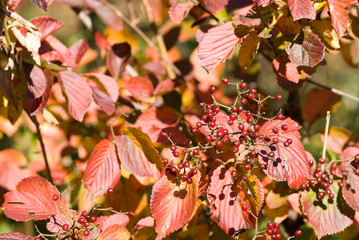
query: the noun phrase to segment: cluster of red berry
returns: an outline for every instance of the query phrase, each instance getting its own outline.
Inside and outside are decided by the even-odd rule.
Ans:
[[[270,222],[268,222],[267,225],[266,234],[272,238],[270,239],[282,239],[282,235],[279,233],[280,225],[281,224]],[[302,231],[297,229],[294,236],[296,237],[300,237],[302,235]],[[293,238],[294,237],[290,237],[289,239]]]

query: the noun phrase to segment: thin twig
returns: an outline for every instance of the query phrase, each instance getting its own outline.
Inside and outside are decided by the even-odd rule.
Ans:
[[[36,118],[36,116],[32,116],[30,117],[33,123],[35,124],[37,132],[37,136],[39,140],[42,152],[43,157],[45,162],[47,175],[48,175],[48,181],[52,183],[53,183],[53,179],[52,178],[49,164],[47,156],[43,139],[41,134],[40,127],[40,126]]]
[[[327,111],[326,120],[325,133],[323,146],[322,155],[322,159],[325,159],[326,153],[326,149],[328,134],[329,129],[330,117],[330,111]]]
[[[314,81],[310,79],[306,79],[305,81],[312,84],[331,91],[334,93],[338,94],[338,95],[346,97],[358,102],[359,102],[359,98],[355,96],[349,94],[337,89],[333,88],[331,88],[322,84],[315,82]]]

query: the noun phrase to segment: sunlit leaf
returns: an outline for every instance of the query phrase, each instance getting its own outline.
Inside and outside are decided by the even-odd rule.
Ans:
[[[198,185],[200,177],[199,174],[192,177],[193,183],[189,184],[185,181],[180,181],[178,176],[174,176],[170,173],[163,175],[155,184],[152,191],[152,193],[150,206],[153,217],[154,216],[156,223],[156,231],[158,235],[156,239],[162,239],[172,232],[177,230],[184,226],[190,219],[195,208],[198,195]]]
[[[203,0],[203,1],[207,7],[210,11],[214,12],[218,11],[223,10],[223,7],[227,5],[229,0]]]
[[[282,79],[285,81],[289,81],[294,83],[298,83],[300,79],[300,73],[299,73],[296,65],[294,64],[289,60],[287,55],[283,56],[279,56],[273,60],[272,64],[274,73],[277,75],[277,79]]]
[[[170,19],[173,23],[178,24],[187,16],[190,10],[194,5],[194,3],[190,1],[191,2],[185,3],[179,3],[176,1],[175,1],[169,10],[169,15]]]
[[[112,225],[116,225],[123,226],[127,225],[130,220],[127,214],[112,214],[114,215],[106,216],[102,216],[98,218],[99,226],[101,230],[104,230]]]
[[[76,42],[70,47],[70,52],[71,50],[72,55],[74,58],[75,63],[78,64],[80,63],[80,61],[85,54],[88,49],[89,45],[82,39],[81,39]]]
[[[251,65],[257,53],[260,43],[261,39],[258,37],[257,32],[254,31],[250,33],[244,38],[239,51],[238,63],[240,67],[241,73],[243,76],[245,73]]]
[[[115,224],[106,228],[100,233],[96,239],[99,240],[127,240],[131,238],[131,234],[130,233],[127,229],[126,227],[116,224]]]
[[[310,0],[288,0],[288,4],[292,14],[293,18],[295,21],[300,19],[305,18],[314,20],[316,16],[316,11],[314,7],[313,2]]]
[[[101,196],[106,193],[108,188],[113,188],[118,182],[121,176],[120,167],[115,149],[115,145],[108,140],[103,138],[96,146],[90,157],[89,161],[85,170],[83,179],[85,188],[89,190],[89,191],[85,197],[85,201],[90,201],[91,197],[95,198]]]
[[[340,39],[338,35],[332,25],[330,21],[330,19],[325,19],[321,20],[317,20],[310,23],[313,27],[313,32],[315,32],[326,46],[331,48],[334,49],[338,49],[341,47],[340,44]]]
[[[46,16],[41,16],[30,20],[31,23],[33,24],[40,30],[41,34],[41,40],[43,40],[48,36],[58,29],[62,27],[63,27],[63,23],[60,21],[54,18]]]
[[[144,101],[149,99],[152,96],[154,89],[153,85],[151,81],[148,76],[143,77],[141,76],[136,76],[138,77],[133,77],[126,81],[124,86],[126,90],[128,90],[134,98]]]
[[[2,209],[7,217],[18,221],[39,220],[46,219],[51,216],[58,214],[62,214],[61,207],[65,213],[68,211],[66,200],[64,197],[56,201],[52,199],[54,195],[60,195],[59,191],[50,183],[45,179],[38,176],[33,177],[29,177],[24,179],[19,183],[14,191],[5,194],[5,202],[2,207]]]
[[[119,94],[119,89],[115,80],[115,79],[110,76],[104,74],[98,73],[86,73],[85,76],[90,77],[95,77],[99,81],[106,91],[107,93],[110,97],[113,102],[116,102],[118,98]]]
[[[206,69],[210,70],[216,67],[220,62],[224,62],[227,58],[231,58],[234,51],[235,46],[239,43],[240,39],[234,34],[234,30],[235,30],[233,26],[234,22],[230,22],[214,27],[208,30],[208,32],[204,34],[199,43],[198,52],[198,56],[200,60],[200,65]]]
[[[22,233],[16,232],[13,232],[9,233],[4,233],[0,234],[0,240],[32,240],[32,238],[31,237],[26,235]]]
[[[359,176],[355,174],[353,167],[349,162],[343,162],[340,166],[340,168],[342,172],[344,177],[343,180],[344,186],[342,189],[343,197],[351,208],[352,208],[356,211],[359,211],[359,200],[358,202],[359,196]],[[359,150],[357,147],[357,154],[359,154]]]
[[[277,181],[283,181],[287,180],[290,188],[296,189],[306,182],[310,174],[310,165],[306,153],[300,140],[300,135],[298,131],[301,127],[296,122],[289,118],[284,119],[286,120],[273,120],[273,122],[268,121],[263,125],[259,131],[260,135],[264,137],[257,141],[260,143],[269,144],[269,146],[257,145],[257,149],[259,156],[259,162],[266,165],[267,169],[263,169],[269,176]],[[283,145],[286,140],[291,138],[292,142],[287,148]],[[278,144],[271,143],[273,138],[278,138],[279,142]],[[278,129],[278,134],[274,134],[272,130],[274,126]],[[285,125],[289,128],[285,131],[281,129],[281,125]],[[275,153],[273,159],[267,155],[271,152]]]

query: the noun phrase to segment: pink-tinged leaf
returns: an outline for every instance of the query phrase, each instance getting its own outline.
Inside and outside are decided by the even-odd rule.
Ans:
[[[131,46],[126,42],[122,43],[114,44],[108,51],[106,60],[106,64],[108,69],[111,74],[115,79],[118,78],[123,71],[130,60],[131,56]]]
[[[102,91],[98,88],[94,87],[92,87],[93,96],[95,103],[99,106],[101,110],[103,110],[106,114],[111,115],[115,112],[116,108],[116,106],[115,104],[106,93]]]
[[[223,10],[224,9],[222,8],[228,4],[228,0],[205,0],[203,1],[209,10],[213,12],[219,11]]]
[[[140,129],[149,136],[152,142],[157,142],[160,136],[161,131],[166,128],[170,127],[174,127],[178,123],[179,117],[178,113],[174,109],[169,107],[165,107],[159,108],[151,107],[145,112],[139,116],[135,123],[135,127]]]
[[[116,141],[118,152],[120,159],[121,163],[126,170],[131,173],[137,176],[144,177],[150,177],[158,179],[160,175],[160,170],[162,166],[161,162],[161,158],[158,152],[153,146],[151,141],[147,135],[143,133],[139,130],[135,128],[126,128],[123,135],[116,137]]]
[[[40,112],[44,109],[51,94],[51,91],[53,83],[53,77],[50,71],[46,70],[42,70],[43,76],[42,74],[40,75],[46,78],[46,85],[44,93],[38,98],[34,98],[33,99],[32,94],[27,94],[27,98],[24,107],[25,111],[30,115],[33,116]]]
[[[114,224],[105,229],[98,235],[97,240],[129,240],[131,237],[131,235],[129,231],[128,231],[126,227],[116,224]]]
[[[235,46],[239,43],[240,39],[235,35],[234,30],[235,30],[233,26],[235,22],[230,22],[214,27],[208,30],[201,39],[199,43],[198,52],[198,56],[200,60],[200,65],[206,69],[210,70],[216,67],[220,62],[224,62],[227,58],[231,58],[234,51]]]
[[[37,98],[41,96],[45,91],[47,83],[49,72],[38,67],[38,66],[25,63],[24,64],[24,70],[27,81],[28,88],[27,95],[29,97],[33,98]]]
[[[351,159],[355,157],[355,155],[359,154],[359,148],[355,147],[348,147],[344,149],[343,154],[343,158],[346,160],[353,160]]]
[[[41,58],[42,58],[47,61],[60,61],[69,66],[75,66],[75,60],[69,48],[68,48],[56,38],[54,36],[50,35],[45,39],[45,40],[52,49],[43,53],[41,53],[44,43],[42,43],[42,45],[40,49]],[[48,50],[50,49],[45,49]]]
[[[306,32],[302,43],[295,43],[287,42],[286,49],[285,49],[292,63],[293,63],[297,66],[308,66],[313,67],[320,63],[324,59],[325,45],[321,42],[320,38],[311,32]]]
[[[272,65],[273,63],[273,70],[275,74],[276,72],[277,77],[286,80],[296,83],[298,83],[300,78],[300,73],[299,73],[296,65],[294,64],[289,60],[287,55],[285,56],[279,56],[273,60]]]
[[[123,226],[127,225],[130,220],[127,214],[113,214],[113,215],[107,216],[102,216],[98,218],[99,226],[101,230],[104,230],[112,225],[116,225]]]
[[[80,40],[76,42],[70,47],[70,51],[71,51],[73,57],[76,64],[79,64],[80,61],[85,54],[88,49],[89,46],[88,45],[83,39],[80,39]]]
[[[118,182],[121,176],[120,166],[118,162],[118,158],[116,152],[115,145],[108,140],[103,138],[96,146],[94,150],[91,155],[85,171],[83,179],[85,188],[89,190],[89,191],[85,197],[85,201],[90,201],[92,196],[91,194],[92,192],[94,198],[104,195],[107,191],[108,188],[114,188]]]
[[[308,218],[309,223],[313,226],[314,230],[317,235],[319,239],[327,235],[331,235],[342,231],[353,223],[354,211],[348,207],[343,199],[338,194],[338,185],[332,184],[329,189],[335,194],[335,198],[331,199],[326,195],[324,198],[320,199],[317,197],[317,193],[311,190],[309,191],[305,191],[302,193],[301,200],[302,208],[303,212]]]
[[[264,193],[262,185],[255,176],[249,176],[247,183],[239,182],[241,183],[235,182],[231,176],[231,172],[235,169],[233,167],[227,168],[221,165],[213,173],[209,187],[207,192],[207,196],[209,201],[212,214],[211,217],[228,235],[235,236],[239,234],[242,229],[246,229],[255,226],[255,218],[252,216],[251,211],[256,217],[263,204],[264,198]],[[243,204],[247,206],[249,210],[245,212],[242,208]]]
[[[306,182],[310,174],[310,165],[305,151],[300,139],[301,137],[298,131],[301,127],[296,122],[289,118],[284,119],[286,120],[273,120],[273,122],[266,121],[259,131],[260,135],[264,137],[258,140],[259,143],[270,144],[269,146],[257,145],[257,149],[259,156],[259,162],[266,165],[267,167],[264,171],[272,178],[278,181],[283,181],[287,180],[290,188],[296,189]],[[291,138],[292,142],[288,147],[284,147],[283,143]],[[278,130],[278,134],[273,134],[272,129],[275,125]],[[278,144],[271,143],[273,138],[278,138],[279,142]],[[287,125],[288,129],[285,131],[281,129],[281,125]],[[272,152],[276,155],[272,158],[267,155]]]
[[[110,76],[104,74],[98,73],[86,73],[85,76],[90,77],[94,77],[99,80],[99,81],[102,85],[113,102],[116,102],[119,96],[119,89],[117,84],[115,80]]]
[[[55,31],[60,28],[63,27],[63,23],[57,19],[46,16],[41,16],[30,20],[31,23],[33,24],[40,30],[41,34],[41,40],[43,40]]]
[[[16,232],[12,232],[10,233],[4,233],[0,234],[0,240],[32,240],[32,237],[30,237],[22,233]]]
[[[126,81],[124,85],[124,88],[130,92],[134,98],[138,99],[139,100],[145,100],[151,97],[154,91],[153,85],[151,81],[148,76],[143,77],[141,76],[136,76],[138,77],[133,77]]]
[[[173,5],[170,7],[169,12],[169,17],[172,22],[176,24],[177,24],[181,23],[184,18],[188,15],[191,9],[194,5],[194,3],[193,2],[183,3],[179,3],[175,1]]]
[[[8,5],[10,9],[10,10],[14,11],[25,1],[23,0],[8,0]]]
[[[2,207],[2,209],[7,217],[19,221],[37,220],[41,220],[46,219],[53,215],[62,214],[61,207],[66,214],[68,211],[66,200],[64,197],[56,201],[52,199],[55,194],[60,195],[59,191],[50,183],[45,179],[38,176],[30,177],[24,179],[17,185],[16,190],[5,194],[5,202]]]
[[[359,200],[358,202],[359,196],[359,176],[355,174],[353,166],[348,162],[343,162],[340,166],[340,168],[344,176],[343,180],[344,186],[342,189],[343,197],[351,208],[352,208],[356,211],[359,211]]]
[[[264,7],[269,5],[270,1],[271,0],[252,0],[254,4],[256,4],[258,6]]]
[[[0,186],[6,189],[11,190],[15,190],[17,185],[23,178],[31,176],[31,175],[30,171],[22,169],[9,157],[6,161],[2,160],[0,162],[0,170],[1,168],[0,175]]]
[[[61,86],[67,97],[68,103],[68,107],[70,115],[77,121],[82,121],[84,116],[90,105],[92,101],[92,91],[84,78],[73,72],[64,71],[60,71],[58,74],[58,79],[61,85]]]
[[[146,217],[141,219],[136,223],[136,224],[134,228],[136,232],[137,231],[145,227],[151,227],[155,226],[155,222],[153,217]]]
[[[344,36],[346,32],[346,30],[350,21],[350,19],[348,15],[348,10],[349,6],[354,5],[355,5],[359,6],[359,4],[357,0],[328,0],[329,10],[331,18],[332,24],[337,33],[339,37],[340,38]]]
[[[46,8],[55,0],[30,0],[33,2],[41,8],[45,10],[46,10]]]
[[[294,21],[305,18],[315,20],[316,16],[316,11],[314,7],[313,2],[310,0],[288,0],[289,7],[291,11]]]
[[[198,186],[200,178],[199,174],[192,177],[193,183],[189,184],[185,181],[180,181],[178,177],[172,176],[170,172],[168,175],[164,175],[157,181],[153,187],[150,204],[151,212],[155,219],[156,223],[155,229],[158,234],[157,239],[162,239],[185,225],[190,219],[195,209],[196,203],[198,196]]]
[[[115,14],[114,10],[113,10],[108,6],[104,4],[103,5],[98,7],[94,8],[94,10],[100,19],[109,27],[115,30],[119,31],[123,30],[123,25],[122,20],[119,16]]]
[[[158,95],[162,95],[174,90],[175,86],[176,88],[176,84],[173,80],[169,79],[167,79],[165,80],[160,82],[156,87],[153,93],[153,94],[157,96]]]
[[[56,233],[57,232],[63,231],[63,230],[62,226],[65,224],[69,224],[69,222],[66,218],[65,216],[58,214],[54,215],[53,215],[47,219],[46,227],[48,231]],[[76,215],[76,211],[73,215],[74,216]]]

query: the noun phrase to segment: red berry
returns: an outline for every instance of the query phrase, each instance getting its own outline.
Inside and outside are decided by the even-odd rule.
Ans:
[[[178,148],[174,145],[173,145],[170,147],[171,151],[174,151]]]
[[[293,140],[292,142],[292,139],[288,138],[286,141],[289,145],[292,144]]]
[[[321,164],[325,164],[325,159],[321,158],[319,160],[320,165]]]
[[[174,157],[179,157],[180,155],[181,154],[177,151],[174,151],[173,154]]]
[[[319,173],[321,170],[320,166],[319,168],[318,166],[316,169],[315,167],[315,172]]]
[[[231,108],[232,113],[233,112],[237,112],[238,111],[237,107],[233,106]]]
[[[83,235],[85,236],[89,236],[90,235],[90,231],[88,230],[84,230]]]
[[[271,159],[272,158],[275,156],[275,153],[273,152],[269,152],[268,155]]]
[[[232,114],[229,115],[230,120],[236,120],[236,115],[232,113]]]
[[[278,132],[278,128],[274,127],[273,126],[272,131],[274,134],[278,134],[279,130]]]
[[[258,133],[257,131],[253,133],[253,137],[256,138],[258,138],[260,136],[259,131]]]
[[[41,238],[39,237],[35,237],[34,240],[41,240]]]
[[[273,234],[273,230],[269,228],[266,230],[266,232],[268,235],[272,235]]]
[[[188,184],[192,184],[193,182],[194,181],[190,178],[188,178],[187,181]]]
[[[277,138],[273,138],[272,141],[274,144],[278,144],[279,143],[279,139]]]
[[[193,155],[198,155],[199,154],[199,150],[198,149],[194,149],[193,151]]]
[[[243,110],[243,108],[244,107],[241,106],[237,107],[237,111],[240,112],[244,111]]]
[[[242,136],[244,137],[248,136],[248,131],[244,130],[242,132]]]
[[[224,129],[223,132],[226,136],[228,133],[229,133],[227,129]]]
[[[190,167],[190,164],[187,160],[184,164],[184,165],[186,168]]]
[[[225,143],[227,143],[229,141],[229,137],[227,136],[226,136],[221,140]]]
[[[90,219],[91,222],[96,222],[97,221],[97,217],[95,216],[91,216]]]
[[[277,233],[275,236],[276,239],[281,239],[282,237],[280,233]]]
[[[69,225],[68,224],[64,224],[62,227],[63,230],[66,231],[69,229]]]
[[[337,165],[336,164],[332,164],[331,167],[332,170],[336,170],[337,169]]]
[[[162,136],[167,138],[168,137],[168,133],[165,132],[161,132],[161,134]]]
[[[330,193],[329,196],[329,198],[333,199],[335,197],[333,193]]]
[[[268,166],[264,164],[260,164],[259,167],[262,169],[266,169],[267,167]]]
[[[318,195],[319,198],[323,198],[325,194],[323,193],[325,192],[319,192]]]
[[[245,128],[243,124],[239,124],[238,126],[239,130],[244,130],[244,128]]]
[[[211,136],[206,136],[205,139],[208,143],[209,142],[212,140]]]
[[[58,199],[60,198],[58,194],[54,194],[52,198],[53,202],[54,201],[60,200]]]
[[[196,168],[192,170],[192,172],[195,176],[198,172],[198,171]]]
[[[274,226],[274,228],[278,230],[280,228],[280,224],[279,223],[275,223]]]
[[[302,231],[301,230],[297,230],[295,233],[295,234],[296,237],[300,237],[302,235]]]
[[[88,212],[87,211],[83,211],[81,215],[84,217],[87,217],[88,216]]]
[[[250,88],[249,91],[249,93],[255,93],[256,91],[256,89],[252,88]]]
[[[275,96],[276,101],[277,100],[280,100],[281,98],[281,94],[280,96],[279,94]]]
[[[345,186],[344,185],[344,183],[342,182],[338,182],[338,186],[341,187]]]
[[[242,178],[245,182],[246,180],[247,182],[248,178],[247,176],[243,176]]]
[[[288,130],[288,126],[284,124],[281,126],[282,131],[283,130],[284,131]]]
[[[228,125],[233,125],[234,123],[234,121],[233,120],[229,120],[228,123]]]
[[[228,78],[222,78],[222,81],[224,84],[228,84],[229,82]]]
[[[248,100],[246,98],[242,98],[241,101],[241,103],[245,105],[246,103],[247,105]]]
[[[355,161],[359,161],[359,154],[356,154],[354,158]]]
[[[240,84],[240,87],[242,90],[246,88],[247,86],[247,84],[243,82]]]
[[[251,122],[252,124],[254,120],[252,119],[254,118],[247,118],[247,123],[251,124]]]
[[[134,217],[135,215],[136,214],[132,211],[129,211],[128,214],[129,217]]]
[[[188,175],[187,174],[183,174],[182,177],[183,180],[187,180],[188,179]]]
[[[178,169],[183,169],[184,166],[183,163],[179,163],[178,165]]]
[[[270,229],[274,228],[274,224],[272,222],[268,222],[267,224],[267,228]]]
[[[220,107],[216,106],[214,109],[214,110],[216,113],[220,112]]]
[[[216,89],[213,85],[210,89],[211,93],[213,93],[217,90]]]
[[[255,124],[253,127],[255,131],[259,131],[260,129],[260,125],[259,124]]]
[[[283,145],[284,147],[288,147],[289,145],[289,143],[288,142],[284,142]]]
[[[197,128],[201,128],[203,126],[202,122],[197,122],[196,125]]]
[[[84,224],[84,225],[87,229],[90,225],[90,223],[86,221]]]
[[[252,93],[248,93],[247,96],[248,99],[254,99],[255,95]]]
[[[242,205],[242,210],[245,211],[249,210],[248,209],[248,206],[245,204]]]
[[[196,128],[192,128],[192,132],[195,133],[199,132],[198,131],[198,129]]]
[[[278,113],[277,115],[277,119],[283,119],[284,117],[285,116],[281,113]]]
[[[314,161],[312,160],[309,161],[310,166],[313,166],[314,165]]]
[[[356,175],[359,175],[359,169],[357,169],[359,168],[355,169],[355,171],[354,171]]]
[[[239,148],[236,146],[233,147],[233,152],[236,153],[239,151]]]
[[[252,157],[255,157],[256,156],[256,152],[254,151],[252,151],[248,154]]]
[[[86,222],[86,219],[82,217],[81,216],[78,220],[78,222],[82,224]]]
[[[327,188],[325,191],[326,194],[331,194],[331,189]]]
[[[216,127],[216,123],[213,121],[209,123],[209,127],[211,128],[215,128]]]
[[[315,180],[314,179],[310,179],[309,182],[310,185],[314,185],[315,184]]]
[[[247,164],[244,166],[245,170],[250,170],[251,169],[251,165],[249,164]]]
[[[166,165],[168,164],[168,159],[166,158],[165,157],[162,161],[163,164]]]
[[[237,173],[234,169],[231,173],[232,177],[236,177],[237,175]]]

